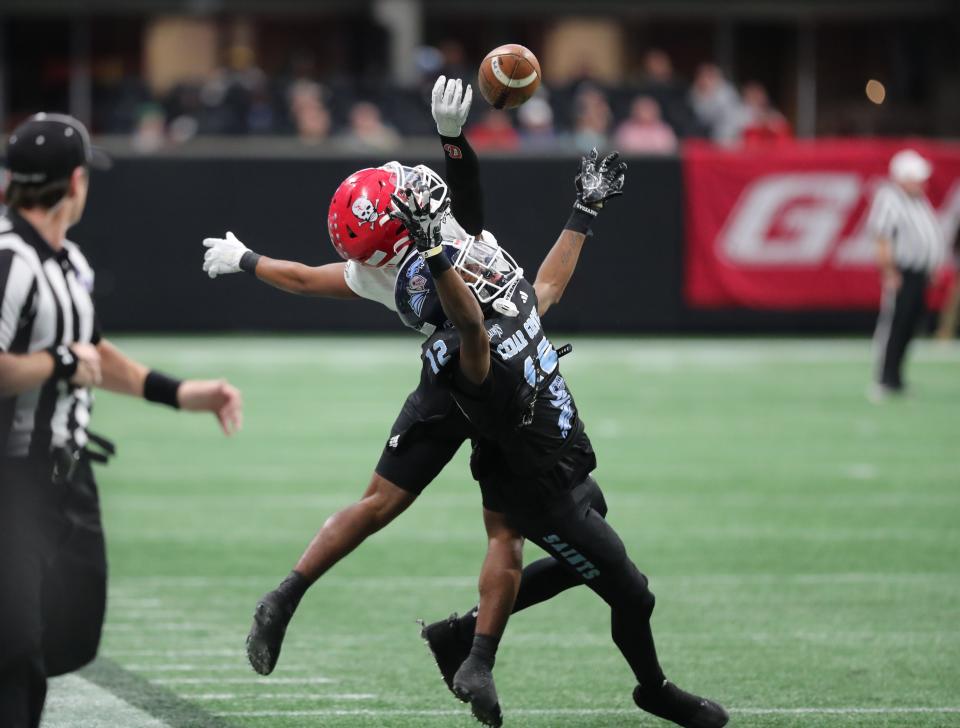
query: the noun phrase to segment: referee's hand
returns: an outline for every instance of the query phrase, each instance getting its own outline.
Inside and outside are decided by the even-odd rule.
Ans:
[[[178,404],[183,411],[207,411],[215,414],[224,433],[229,436],[235,434],[242,427],[242,400],[240,391],[224,380],[184,380],[177,391]]]
[[[102,380],[100,355],[95,345],[83,343],[75,343],[70,345],[70,349],[77,358],[77,370],[69,380],[71,385],[78,387],[95,387],[100,385]]]

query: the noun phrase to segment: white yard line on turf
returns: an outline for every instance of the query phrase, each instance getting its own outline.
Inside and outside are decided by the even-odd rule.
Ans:
[[[197,694],[181,693],[180,697],[189,700],[216,701],[227,700],[248,701],[275,700],[293,699],[299,702],[308,701],[353,701],[374,700],[380,697],[374,694],[356,693],[339,693],[323,694],[311,693],[306,695],[300,692],[294,693],[259,693],[201,693]]]
[[[645,371],[704,370],[741,370],[746,366],[769,366],[779,364],[870,364],[872,357],[870,342],[867,338],[841,340],[807,339],[786,340],[780,339],[663,339],[574,337],[577,355],[564,365],[571,371],[600,363],[608,367],[613,360],[626,367]],[[260,370],[264,366],[321,367],[351,371],[373,371],[385,365],[417,369],[416,350],[409,339],[375,337],[357,338],[317,337],[313,338],[245,337],[241,338],[181,338],[173,339],[123,338],[120,344],[145,360],[158,360],[167,367],[228,366],[232,368]],[[919,340],[911,349],[911,358],[917,364],[960,362],[960,346]],[[364,356],[357,356],[357,349],[364,351]]]
[[[234,654],[237,658],[236,662],[224,663],[190,664],[152,664],[146,663],[122,664],[123,668],[130,671],[143,672],[161,672],[165,673],[178,672],[218,672],[242,670],[248,673],[251,669],[245,656],[238,650]],[[312,669],[308,666],[285,665],[285,669],[293,671]]]
[[[167,658],[200,657],[234,657],[242,653],[242,648],[224,649],[213,648],[205,649],[188,648],[181,650],[131,649],[109,649],[104,651],[112,659],[132,657],[163,657]]]
[[[119,725],[125,728],[169,728],[168,724],[131,705],[107,690],[76,675],[51,679],[41,728],[114,728]]]
[[[954,574],[945,572],[839,572],[834,573],[781,574],[769,573],[738,574],[734,573],[714,573],[698,575],[659,576],[658,581],[671,584],[727,584],[735,586],[746,584],[780,585],[785,584],[815,585],[893,583],[915,584],[929,582],[943,583],[944,578]],[[128,593],[141,588],[169,588],[254,587],[275,582],[275,576],[216,577],[193,576],[173,577],[121,577],[116,579],[110,594],[119,592]],[[349,577],[333,576],[325,578],[324,583],[334,586],[368,587],[382,589],[405,586],[413,588],[476,586],[477,576],[420,576],[398,577],[385,575],[381,576]],[[185,623],[171,622],[162,624],[170,630]],[[213,625],[195,624],[198,629]],[[128,627],[140,629],[142,625],[136,624]]]
[[[201,678],[189,677],[177,677],[175,678],[158,678],[148,679],[151,683],[159,685],[189,685],[194,684],[198,685],[211,684],[255,684],[270,685],[285,684],[308,685],[337,683],[335,679],[323,677],[290,678],[260,677],[205,677]]]
[[[401,709],[293,709],[289,710],[246,710],[217,711],[212,714],[221,717],[402,717],[438,717],[464,715],[466,710],[439,709],[431,710]],[[878,708],[845,707],[829,708],[806,707],[794,708],[731,708],[729,713],[745,715],[888,715],[960,714],[960,707],[900,707]],[[609,709],[559,709],[513,709],[508,711],[508,715],[519,716],[626,716],[639,714],[638,709],[613,708]]]

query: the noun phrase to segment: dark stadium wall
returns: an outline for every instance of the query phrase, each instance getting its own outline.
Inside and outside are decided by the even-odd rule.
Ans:
[[[325,330],[398,330],[396,316],[374,302],[340,302],[295,297],[272,289],[242,273],[211,280],[201,270],[204,237],[221,236],[229,229],[253,249],[264,254],[316,264],[339,260],[326,235],[326,216],[329,197],[341,180],[354,170],[374,163],[366,160],[155,158],[119,158],[109,173],[94,173],[88,211],[71,236],[82,245],[97,270],[96,297],[101,320],[106,331]],[[627,194],[600,217],[563,302],[549,313],[553,330],[645,332],[696,331],[815,331],[866,330],[871,320],[869,313],[777,313],[749,311],[691,311],[682,300],[683,200],[682,169],[677,158],[631,159]],[[563,226],[572,202],[576,159],[484,159],[482,167],[487,225],[531,277]]]

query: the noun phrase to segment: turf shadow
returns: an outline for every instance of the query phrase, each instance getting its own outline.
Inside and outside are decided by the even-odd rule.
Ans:
[[[78,673],[85,679],[90,681],[150,715],[163,721],[173,728],[233,728],[234,724],[230,723],[219,717],[211,715],[196,705],[180,697],[169,690],[151,683],[147,680],[125,669],[111,660],[101,657]]]

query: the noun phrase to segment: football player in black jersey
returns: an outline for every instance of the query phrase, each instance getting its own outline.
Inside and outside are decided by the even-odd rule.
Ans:
[[[536,292],[505,250],[481,240],[443,241],[435,212],[430,210],[416,190],[407,190],[404,199],[394,196],[394,216],[406,226],[424,261],[409,278],[408,303],[422,312],[439,302],[445,321],[434,320],[437,330],[422,346],[423,381],[450,394],[477,432],[472,465],[482,491],[485,521],[496,528],[512,528],[547,551],[572,578],[594,590],[611,608],[613,639],[633,671],[638,683],[632,695],[639,708],[687,728],[721,728],[729,719],[720,704],[686,692],[667,681],[658,661],[650,623],[654,600],[646,578],[627,556],[623,543],[604,517],[606,509],[601,491],[590,475],[597,461],[567,384],[559,370],[559,355],[541,326]],[[475,717],[486,725],[501,726],[502,720],[492,672],[497,647],[511,610],[519,580],[506,577],[485,581],[482,575],[479,613],[472,648],[453,678],[453,692],[472,707]],[[607,178],[601,175],[581,180],[585,200],[603,200],[621,193],[607,188]],[[565,229],[587,231],[595,208],[578,204]]]
[[[407,396],[362,498],[327,518],[289,575],[258,601],[247,641],[248,660],[259,674],[270,674],[277,664],[288,625],[305,592],[333,566],[409,507],[450,461],[463,442],[472,436],[472,430],[447,393],[426,383]],[[445,175],[449,188],[450,210],[466,232],[486,240],[478,159],[461,130],[469,105],[470,88],[464,91],[460,80],[439,78],[434,90],[432,109],[445,154]],[[270,284],[291,293],[349,299],[358,296],[345,282],[343,263],[315,267],[258,256],[237,241],[210,239],[203,269],[216,276],[242,269]],[[579,583],[549,557],[529,564],[520,572],[521,537],[501,523],[488,523],[488,554],[486,575],[495,574],[522,580],[513,609],[525,609]],[[563,230],[541,265],[535,282],[541,314],[560,299],[576,265],[586,234],[585,230]],[[463,616],[425,627],[423,635],[429,642],[448,685],[470,650],[478,612],[472,609]],[[606,177],[610,189],[622,186],[624,167],[613,155],[601,160],[595,150],[581,162],[576,201],[584,215],[597,214],[597,200],[584,198],[583,181]],[[422,319],[410,309],[400,313],[408,324],[422,331]],[[410,261],[421,260],[415,253],[407,258],[404,271],[411,274]],[[403,290],[418,279],[414,276],[403,279]]]

